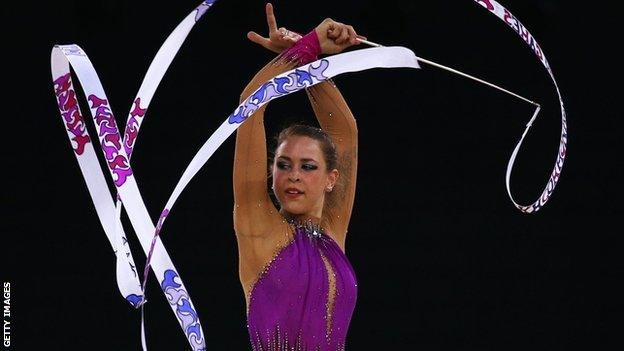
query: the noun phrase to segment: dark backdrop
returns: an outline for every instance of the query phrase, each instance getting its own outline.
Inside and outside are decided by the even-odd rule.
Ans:
[[[620,212],[621,136],[616,91],[610,83],[619,70],[613,55],[621,42],[612,9],[558,0],[503,2],[529,29],[540,43],[558,80],[568,112],[569,132],[568,158],[551,201],[540,212],[526,216],[514,208],[507,195],[504,180],[508,158],[533,111],[532,106],[493,89],[436,68],[377,70],[339,76],[335,79],[357,119],[360,133],[360,163],[356,201],[347,242],[347,253],[358,275],[359,296],[348,337],[348,349],[500,350],[521,348],[566,350],[578,345],[602,347],[619,343],[620,296],[614,288],[622,273],[617,217]],[[114,256],[98,220],[56,109],[49,69],[50,50],[54,44],[78,43],[88,54],[96,68],[121,127],[147,67],[163,40],[199,1],[185,0],[165,3],[142,1],[63,1],[40,5],[6,5],[3,9],[5,120],[11,121],[4,131],[2,280],[11,282],[12,350],[140,349],[140,314],[123,301],[115,285]],[[518,157],[512,180],[513,195],[524,205],[532,202],[540,195],[555,162],[561,125],[555,88],[543,67],[516,33],[472,1],[385,1],[274,1],[279,25],[305,33],[327,16],[351,24],[373,42],[410,47],[417,55],[486,79],[542,103],[543,109]],[[248,29],[266,33],[263,1],[219,1],[194,28],[167,73],[152,102],[131,162],[149,212],[155,220],[189,161],[210,134],[231,113],[246,82],[274,55],[245,39]],[[234,145],[232,136],[202,169],[177,202],[161,236],[192,297],[203,324],[209,350],[249,350],[242,290],[238,281],[237,247],[232,228],[232,161]],[[146,323],[150,350],[187,350],[187,343],[152,274],[148,284]],[[273,102],[266,113],[270,136],[288,121],[304,119],[313,122],[312,111],[303,92]],[[140,268],[145,258],[130,227],[126,226]]]

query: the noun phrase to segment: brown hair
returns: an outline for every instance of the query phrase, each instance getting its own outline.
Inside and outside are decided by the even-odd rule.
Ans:
[[[288,138],[292,136],[303,136],[308,137],[319,142],[327,167],[326,167],[328,171],[338,168],[338,157],[336,147],[330,136],[326,132],[319,128],[303,124],[293,124],[280,132],[276,139],[277,140],[276,149]]]

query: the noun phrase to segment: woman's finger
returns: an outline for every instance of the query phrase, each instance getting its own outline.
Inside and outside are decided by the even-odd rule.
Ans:
[[[341,24],[337,22],[331,21],[329,24],[328,28],[327,37],[335,41],[341,34],[342,32],[342,28]]]
[[[292,34],[289,30],[284,27],[280,27],[278,31],[281,39],[285,39],[291,37],[292,35]]]
[[[353,45],[357,44],[357,34],[352,26],[348,25],[350,26],[347,26],[347,30],[349,34],[349,43]]]
[[[267,3],[265,8],[266,12],[267,22],[269,30],[269,32],[272,32],[277,31],[277,26],[272,4],[271,3]]]
[[[342,28],[338,27],[332,27],[328,32],[327,37],[332,40],[334,41],[338,39],[340,36],[342,32]]]
[[[348,29],[343,26],[341,32],[340,36],[335,40],[335,43],[341,45],[347,43],[349,39],[349,33]]]
[[[269,39],[264,37],[253,31],[251,31],[247,33],[247,38],[253,42],[262,46],[268,49],[270,49],[269,47],[270,41]]]

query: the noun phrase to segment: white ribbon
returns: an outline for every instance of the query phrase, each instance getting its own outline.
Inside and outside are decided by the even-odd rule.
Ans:
[[[536,106],[535,111],[527,125],[509,160],[506,172],[506,188],[510,199],[517,209],[525,213],[532,213],[537,211],[542,208],[549,199],[552,194],[560,176],[566,153],[567,137],[567,130],[565,110],[563,104],[560,92],[551,69],[546,59],[542,50],[536,40],[520,22],[505,8],[493,0],[474,0],[496,15],[504,21],[520,35],[530,47],[548,71],[555,85],[559,98],[562,120],[562,128],[559,151],[556,158],[555,165],[548,182],[540,197],[532,205],[519,205],[514,199],[511,193],[510,184],[511,173],[514,165],[517,154],[526,135],[529,129],[541,110],[541,106],[537,103],[517,94],[502,88],[496,85],[454,69],[417,56],[418,61],[453,73],[471,79],[499,90]],[[361,42],[376,47],[382,47],[382,45],[366,40],[359,39]]]
[[[93,66],[82,49],[76,45],[58,45],[52,49],[52,72],[59,109],[101,223],[117,255],[117,276],[119,289],[123,296],[135,306],[143,306],[148,268],[152,268],[193,350],[205,350],[205,342],[199,319],[188,294],[159,237],[163,224],[182,191],[218,148],[243,122],[262,106],[272,100],[309,87],[341,74],[376,68],[419,68],[418,57],[409,49],[402,47],[381,47],[358,50],[328,57],[278,75],[269,80],[243,101],[207,140],[188,165],[166,204],[155,226],[149,217],[130,166],[130,160],[140,127],[150,102],[165,72],[194,24],[216,0],[205,1],[180,23],[160,49],[149,68],[129,114],[124,139],[120,136],[108,101]],[[118,194],[116,204],[114,204],[81,115],[71,81],[70,63],[82,85],[95,121],[100,143]],[[143,283],[141,287],[120,220],[122,201],[125,207],[132,225],[147,256]],[[565,155],[566,129],[563,103],[559,94],[562,113],[562,139],[555,169],[540,199],[530,206],[520,206],[512,199],[517,208],[527,213],[537,211],[549,198],[559,177]],[[549,66],[537,42],[509,12],[494,1],[476,0],[520,32],[527,43],[532,47],[555,81]],[[528,125],[510,160],[507,171],[507,187],[510,198],[509,178],[517,152],[532,122],[537,115],[538,109]],[[146,349],[144,331],[142,327],[143,348]]]
[[[125,137],[121,139],[113,114],[99,79],[89,59],[78,45],[58,45],[53,48],[51,60],[52,73],[59,109],[98,215],[117,257],[117,284],[122,295],[134,306],[143,308],[145,300],[145,284],[149,267],[144,270],[143,287],[139,282],[132,256],[120,220],[122,200],[143,249],[147,255],[154,255],[154,270],[161,287],[193,350],[205,350],[204,334],[197,314],[190,297],[160,239],[152,240],[162,225],[161,221],[154,227],[140,194],[129,162],[143,118],[154,94],[167,69],[193,26],[216,0],[203,1],[174,30],[162,46],[151,64],[135,99],[126,124]],[[117,204],[114,204],[81,115],[71,80],[70,64],[74,69],[90,104],[91,112],[94,117],[102,149],[117,191]],[[142,310],[142,346],[146,349],[143,315]]]
[[[562,169],[566,154],[567,144],[567,130],[566,115],[564,106],[560,91],[551,68],[545,56],[543,51],[537,41],[520,21],[504,7],[494,0],[474,0],[479,4],[498,17],[518,33],[519,36],[524,40],[547,70],[555,86],[558,95],[561,112],[561,120],[562,124],[560,142],[554,168],[544,189],[540,197],[533,203],[529,205],[521,205],[516,202],[511,194],[510,185],[511,174],[517,154],[528,131],[539,112],[539,107],[535,112],[533,116],[527,124],[525,130],[513,151],[507,166],[506,177],[506,184],[508,195],[515,206],[521,211],[525,213],[530,213],[535,212],[542,208],[550,198],[559,179]]]

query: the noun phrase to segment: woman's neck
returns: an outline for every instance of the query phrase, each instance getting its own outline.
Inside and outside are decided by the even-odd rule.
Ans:
[[[280,212],[285,219],[290,223],[299,225],[306,226],[320,227],[321,223],[321,218],[313,215],[307,214],[293,214],[282,210]]]
[[[309,235],[313,236],[318,237],[325,233],[325,229],[321,226],[321,222],[319,218],[307,216],[295,216],[289,217],[285,216],[287,221],[293,228],[297,229],[301,229]]]

